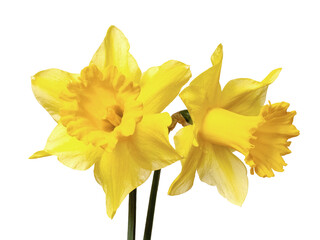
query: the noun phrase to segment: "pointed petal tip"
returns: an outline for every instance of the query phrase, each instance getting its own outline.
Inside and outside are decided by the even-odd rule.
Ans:
[[[35,159],[48,156],[50,156],[52,155],[47,152],[43,150],[39,151],[36,152],[27,159]]]
[[[108,29],[107,34],[107,36],[110,36],[112,34],[119,34],[123,39],[124,37],[124,40],[128,42],[126,37],[122,31],[117,27],[115,25],[111,25]],[[129,43],[128,43],[129,47],[130,49],[130,47]]]
[[[217,54],[215,55],[220,54],[223,52],[223,45],[220,43],[216,48],[213,54]]]
[[[177,60],[169,60],[163,64],[158,67],[165,66],[168,64],[169,66],[171,65],[169,64],[174,65],[185,68],[186,70],[190,70],[190,65],[189,65]]]
[[[116,213],[116,210],[108,210],[107,208],[107,213],[108,217],[112,220],[114,217]]]
[[[215,50],[211,56],[211,61],[213,65],[214,65],[218,64],[222,62],[223,54],[223,47],[221,43],[220,43]]]
[[[282,68],[279,68],[275,69],[272,71],[271,72],[275,74],[279,74],[282,70]]]
[[[109,215],[108,213],[108,215],[111,220],[114,218],[116,212],[114,211],[113,213]]]
[[[172,193],[170,189],[169,189],[167,193],[169,196],[173,196],[176,195]]]
[[[246,195],[243,199],[243,197],[240,199],[236,199],[232,198],[234,199],[228,198],[226,198],[229,202],[239,207],[242,207],[246,197]]]
[[[173,182],[170,187],[167,193],[169,196],[173,196],[180,195],[180,193],[177,193],[179,192],[173,190],[173,186],[175,182]]]
[[[171,63],[176,64],[181,67],[181,68],[186,70],[186,72],[189,72],[189,79],[191,76],[190,65],[184,63],[180,61],[174,60],[170,60],[167,62],[173,62]]]
[[[244,202],[239,202],[234,204],[237,205],[235,206],[242,207]]]
[[[282,68],[276,68],[278,69],[273,69],[275,70],[271,71],[270,75],[271,73],[277,76],[275,77],[279,77],[278,76],[282,70]]]
[[[183,65],[187,71],[188,70],[190,69],[190,65],[184,63],[180,61],[177,61],[178,63]]]
[[[279,68],[272,70],[262,82],[268,85],[274,82],[278,77],[282,69],[283,68]]]
[[[108,32],[111,32],[113,30],[119,30],[120,31],[115,25],[111,25],[108,29]]]
[[[167,194],[170,196],[175,196],[180,195],[188,191],[192,188],[193,184],[193,180],[192,178],[192,182],[186,185],[183,183],[181,183],[181,179],[178,179],[180,175],[174,180],[174,181],[171,185],[169,189]]]
[[[190,65],[184,64],[185,66],[185,68],[188,72],[189,70],[189,78],[191,78],[192,74],[190,70]]]
[[[223,45],[220,43],[216,48],[214,52],[214,54],[221,54],[223,51]]]
[[[31,81],[31,83],[32,87],[37,85],[38,84],[37,81],[37,77],[44,71],[39,71],[41,72],[38,72],[30,77]]]

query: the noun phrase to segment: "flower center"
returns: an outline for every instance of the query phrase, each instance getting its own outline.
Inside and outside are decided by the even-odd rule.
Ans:
[[[113,107],[107,107],[106,113],[104,117],[103,116],[103,120],[105,120],[107,124],[110,124],[113,129],[118,126],[120,125],[123,114],[120,108],[121,107],[115,106],[111,106]]]
[[[95,65],[90,65],[81,71],[79,81],[69,83],[68,87],[68,91],[64,92],[60,97],[67,102],[60,112],[61,118],[61,122],[67,129],[68,134],[75,137],[80,140],[103,148],[112,151],[120,137],[127,137],[134,133],[136,123],[142,119],[142,104],[136,100],[140,92],[140,88],[133,83],[125,79],[125,77],[118,72],[116,67],[110,66],[101,73]]]

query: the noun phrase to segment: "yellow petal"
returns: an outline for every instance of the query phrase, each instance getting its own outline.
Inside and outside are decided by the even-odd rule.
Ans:
[[[57,69],[48,69],[38,73],[32,77],[32,89],[35,96],[38,101],[49,113],[55,121],[58,121],[60,118],[59,112],[64,103],[64,101],[60,96],[63,91],[67,88],[68,83],[78,81],[79,75],[77,74],[73,74]]]
[[[218,68],[219,74],[220,76],[222,62],[223,58],[223,48],[222,44],[219,44],[215,51],[214,52],[211,57],[211,61],[213,66],[219,66]]]
[[[190,125],[178,131],[174,138],[175,143],[178,153],[183,155],[184,159],[181,161],[182,165],[182,169],[181,172],[171,185],[168,192],[169,195],[176,195],[181,194],[189,190],[193,185],[197,165],[201,157],[201,152],[199,147],[194,147],[193,144],[194,137],[193,132],[193,126]]]
[[[248,187],[247,171],[244,165],[236,156],[232,154],[232,150],[228,148],[215,145],[206,142],[201,145],[203,152],[200,163],[197,170],[201,180],[211,185],[216,185],[219,193],[233,203],[240,206],[242,205],[247,195]]]
[[[162,111],[178,94],[183,85],[190,79],[191,75],[190,71],[189,66],[177,61],[172,60],[165,63],[158,67],[153,67],[147,70],[142,76],[140,84],[141,90],[138,100],[143,102],[144,108],[144,113],[158,113]]]
[[[130,192],[139,186],[147,180],[150,175],[151,171],[141,168],[136,162],[133,158],[131,154],[127,149],[127,144],[124,142],[119,142],[113,152],[105,152],[101,160],[96,163],[94,169],[95,177],[97,181],[103,188],[106,194],[106,201],[107,213],[110,218],[113,218],[117,210],[121,203]]]
[[[58,160],[68,167],[79,170],[85,170],[89,168],[97,161],[101,158],[103,151],[101,148],[95,147],[84,143],[78,140],[74,137],[68,136],[66,129],[62,124],[58,124],[49,137],[46,145],[43,151],[40,151],[31,156],[30,158],[36,158],[43,157],[51,155],[56,155],[58,158]]]
[[[265,101],[268,85],[272,83],[278,76],[281,70],[280,68],[272,71],[264,80],[260,82],[245,78],[241,79],[235,79],[228,82],[222,91],[221,106],[223,108],[236,113],[244,115],[258,115],[262,106],[263,106]]]
[[[35,152],[32,156],[29,157],[29,159],[35,159],[43,157],[51,156],[51,154],[50,154],[44,150],[39,151]]]
[[[219,82],[221,68],[223,55],[222,45],[219,45],[212,56],[212,61],[214,65],[194,79],[187,88],[184,89],[180,94],[181,98],[187,107],[193,121],[197,128],[199,127],[207,110],[220,105],[221,88]]]
[[[177,153],[183,157],[183,159],[181,159],[182,162],[185,161],[186,157],[188,154],[192,146],[194,137],[193,134],[194,129],[194,125],[188,125],[178,131],[174,137],[175,148],[176,148]]]
[[[107,34],[104,40],[94,55],[91,62],[97,66],[102,73],[107,66],[116,66],[120,73],[124,75],[129,81],[133,81],[137,83],[139,82],[141,76],[141,72],[136,61],[133,57],[129,52],[130,46],[127,39],[124,35],[119,29],[112,25],[108,30]]]
[[[153,114],[144,116],[141,122],[137,124],[136,130],[134,134],[128,138],[126,142],[127,146],[125,151],[129,152],[132,159],[138,164],[142,167],[148,170],[155,170],[163,168],[181,159],[180,155],[176,153],[175,149],[170,145],[168,138],[168,127],[171,123],[171,116],[167,113],[163,113],[159,114]]]

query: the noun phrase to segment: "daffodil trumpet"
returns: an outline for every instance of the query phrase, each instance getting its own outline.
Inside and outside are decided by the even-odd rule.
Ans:
[[[219,45],[211,57],[213,66],[194,79],[179,95],[185,104],[192,119],[193,125],[186,126],[177,132],[174,139],[177,152],[184,157],[181,161],[182,169],[179,175],[170,186],[169,195],[175,195],[184,193],[192,187],[196,171],[200,178],[200,180],[210,185],[216,186],[220,194],[236,205],[242,205],[246,197],[248,188],[247,170],[244,164],[232,152],[237,151],[243,154],[245,163],[249,165],[251,174],[255,173],[262,177],[274,177],[274,171],[282,172],[286,164],[282,156],[291,152],[288,148],[291,143],[288,139],[299,135],[299,130],[292,124],[296,111],[288,111],[289,104],[285,102],[264,105],[268,87],[278,76],[282,69],[275,69],[261,82],[244,78],[232,80],[221,90],[219,81],[223,55],[222,45]]]

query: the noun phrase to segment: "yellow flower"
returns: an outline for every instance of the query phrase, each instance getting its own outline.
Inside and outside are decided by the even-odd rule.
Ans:
[[[96,180],[103,188],[106,194],[107,215],[112,218],[120,204],[129,193],[146,181],[152,171],[162,168],[176,161],[181,159],[169,143],[168,138],[168,127],[172,121],[169,113],[160,113],[177,95],[182,87],[191,76],[189,66],[177,61],[169,61],[158,67],[151,68],[142,74],[135,60],[129,52],[129,43],[121,31],[115,27],[111,25],[104,40],[92,59],[88,67],[84,68],[80,74],[73,74],[56,69],[41,71],[32,77],[32,89],[38,101],[51,115],[58,124],[49,137],[45,149],[36,153],[29,158],[35,158],[56,155],[59,161],[72,169],[85,170],[95,164],[94,172]]]
[[[181,173],[172,184],[169,190],[169,195],[174,195],[184,193],[192,187],[196,170],[202,181],[208,184],[217,186],[219,193],[233,203],[241,206],[247,194],[248,184],[246,167],[233,153],[234,149],[245,155],[245,161],[251,168],[251,174],[255,172],[262,177],[269,177],[274,176],[273,170],[281,172],[286,164],[281,156],[290,153],[288,139],[299,135],[299,131],[291,124],[296,111],[287,112],[289,104],[284,102],[262,106],[265,101],[267,88],[278,76],[281,69],[277,69],[271,72],[261,83],[250,79],[238,79],[232,80],[221,90],[219,80],[223,55],[222,45],[219,45],[211,58],[213,66],[193,80],[189,86],[181,92],[180,97],[186,105],[193,121],[193,125],[186,126],[178,132],[174,138],[177,152],[183,156]]]

